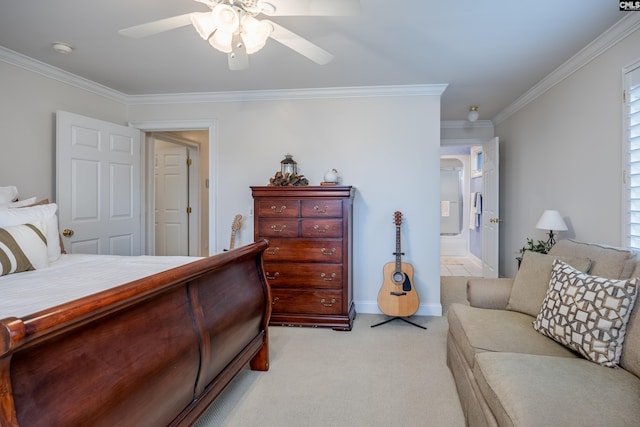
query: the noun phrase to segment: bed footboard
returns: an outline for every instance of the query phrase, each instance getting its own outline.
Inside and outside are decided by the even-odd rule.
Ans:
[[[191,425],[247,363],[255,370],[268,370],[268,326],[270,312],[269,290],[262,267],[262,253],[269,244],[263,241],[144,278],[101,293],[19,319],[11,318],[0,321],[0,426],[138,426]]]

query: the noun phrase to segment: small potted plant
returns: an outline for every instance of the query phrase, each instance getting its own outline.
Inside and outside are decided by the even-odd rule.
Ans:
[[[525,251],[529,251],[536,252],[544,254],[547,254],[550,249],[550,245],[546,242],[542,240],[538,240],[537,242],[530,238],[526,238],[526,244],[519,251],[521,255],[516,258],[518,262],[518,269],[522,261],[522,257]]]

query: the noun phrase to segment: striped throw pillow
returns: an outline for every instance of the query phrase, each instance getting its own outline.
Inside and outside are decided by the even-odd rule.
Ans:
[[[47,243],[45,235],[42,229],[42,224],[36,223],[34,224],[27,224],[4,227],[0,228],[0,276],[43,268],[48,266]]]

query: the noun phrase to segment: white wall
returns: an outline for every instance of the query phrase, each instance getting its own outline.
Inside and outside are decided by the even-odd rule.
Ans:
[[[526,238],[546,239],[545,231],[535,229],[535,225],[544,209],[560,210],[570,231],[561,233],[560,237],[613,245],[623,245],[622,232],[622,110],[622,69],[640,59],[640,29],[636,31],[496,126],[496,134],[501,140],[500,182],[501,250],[501,275],[513,277],[517,268],[515,259]]]
[[[129,120],[133,122],[196,120],[216,120],[215,146],[212,150],[216,192],[215,209],[218,250],[228,245],[230,227],[236,213],[248,215],[253,204],[249,186],[265,185],[278,169],[285,154],[290,153],[298,163],[299,172],[305,175],[313,185],[318,185],[326,169],[337,168],[345,184],[357,187],[354,214],[354,297],[358,312],[377,312],[377,294],[383,279],[381,275],[383,265],[394,260],[395,238],[393,211],[398,210],[403,213],[403,250],[406,254],[402,261],[413,263],[415,271],[415,284],[421,300],[420,314],[440,314],[439,268],[439,183],[440,96],[395,96],[322,99],[130,105]],[[253,241],[252,217],[243,222],[239,237],[244,244]]]
[[[0,185],[17,185],[22,198],[35,197],[53,199],[55,190],[55,164],[54,160],[55,110],[63,110],[126,125],[126,104],[105,97],[12,65],[0,61]]]
[[[0,127],[2,131],[2,150],[0,158],[0,185],[17,185],[23,197],[35,196],[55,200],[55,110],[64,110],[115,123],[199,120],[215,122],[215,146],[211,148],[215,178],[211,184],[217,192],[214,206],[217,252],[228,244],[231,223],[236,213],[248,215],[252,204],[249,186],[265,185],[278,168],[285,153],[293,154],[301,172],[317,185],[328,168],[337,168],[346,184],[357,188],[354,213],[354,291],[357,311],[362,312],[377,312],[377,294],[383,280],[381,276],[383,264],[394,261],[395,239],[393,212],[398,209],[404,214],[403,233],[403,261],[412,263],[415,270],[415,284],[421,300],[420,314],[441,314],[439,279],[439,163],[440,128],[440,88],[436,95],[364,96],[349,98],[266,101],[173,103],[141,105],[128,103],[126,97],[110,96],[83,84],[70,84],[0,61]],[[243,244],[253,240],[252,218],[248,218],[240,237]]]

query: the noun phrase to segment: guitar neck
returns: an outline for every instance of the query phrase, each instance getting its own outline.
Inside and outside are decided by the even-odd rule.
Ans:
[[[400,227],[398,224],[396,227],[396,249],[395,256],[396,254],[395,268],[395,272],[399,272],[398,273],[402,271],[401,262],[401,243],[400,239],[401,239]]]
[[[229,250],[230,250],[234,249],[236,237],[237,232],[240,228],[242,217],[239,213],[234,219],[234,221],[231,228],[231,235],[230,239]]]

